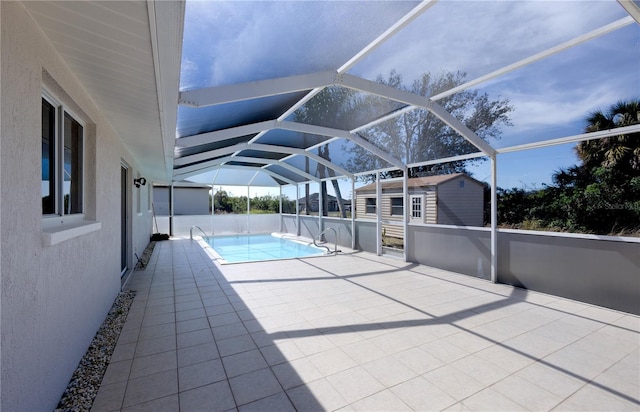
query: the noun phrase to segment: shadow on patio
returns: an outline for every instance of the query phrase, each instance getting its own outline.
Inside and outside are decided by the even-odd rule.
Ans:
[[[94,406],[93,410],[258,410],[262,411],[351,410],[638,410],[640,403],[640,321],[638,317],[565,299],[501,285],[424,266],[358,253],[329,257],[220,266],[211,261],[196,241],[174,240],[158,243],[146,271],[136,272],[128,287],[138,293]]]

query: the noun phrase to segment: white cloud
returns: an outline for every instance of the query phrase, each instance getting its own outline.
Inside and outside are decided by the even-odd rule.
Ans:
[[[410,9],[411,3],[355,1],[351,2],[299,1],[251,2],[232,2],[202,2],[188,3],[184,51],[184,57],[197,62],[201,68],[201,76],[209,86],[324,70],[334,70]]]
[[[359,1],[347,2],[201,2],[187,2],[188,16],[186,23],[182,79],[182,87],[200,87],[267,78],[336,68],[386,28],[409,8],[399,11],[396,3]],[[408,83],[426,71],[434,72],[460,70],[468,72],[469,80],[623,17],[626,12],[614,1],[490,1],[482,2],[448,1],[438,3],[355,67],[352,72],[372,79],[395,68]],[[565,125],[579,121],[590,111],[605,106],[638,90],[638,27],[633,25],[631,34],[619,40],[616,58],[608,43],[590,48],[581,46],[481,85],[494,97],[508,98],[517,109],[512,116],[515,126],[504,134],[524,134],[553,125]],[[635,66],[629,66],[620,59],[625,52],[628,60],[636,61]],[[635,40],[630,50],[627,45]]]
[[[198,77],[198,65],[191,60],[187,59],[183,59],[181,65],[180,84],[181,90],[187,90],[195,87],[196,82]]]
[[[540,1],[496,1],[480,2],[455,1],[451,2],[439,2],[355,68],[354,72],[373,79],[378,74],[385,74],[394,69],[403,74],[406,80],[410,82],[426,71],[436,72],[461,70],[466,72],[473,78],[514,62],[608,23],[625,15],[621,7],[614,2],[597,1],[590,2]]]

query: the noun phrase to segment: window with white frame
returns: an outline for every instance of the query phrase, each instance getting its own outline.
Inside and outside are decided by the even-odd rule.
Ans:
[[[375,214],[376,212],[376,198],[366,198],[365,211],[366,214]]]
[[[401,197],[394,197],[390,199],[391,201],[391,216],[402,216],[404,212],[403,211],[403,198]]]
[[[422,196],[411,196],[410,201],[411,199],[411,218],[415,220],[419,220],[422,219],[423,208],[422,207]]]
[[[84,138],[84,128],[63,106],[48,96],[42,96],[42,171],[41,176],[42,212],[44,216],[58,216],[78,214],[83,214],[83,203],[84,197],[83,180]]]

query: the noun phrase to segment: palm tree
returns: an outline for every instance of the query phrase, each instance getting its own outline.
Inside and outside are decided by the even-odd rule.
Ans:
[[[627,175],[640,171],[640,133],[617,135],[599,139],[580,142],[575,149],[584,166],[589,169],[601,167],[617,170]],[[586,119],[587,123],[586,132],[592,132],[611,129],[640,123],[640,98],[628,101],[620,101],[610,106],[606,112],[598,111],[590,113]]]

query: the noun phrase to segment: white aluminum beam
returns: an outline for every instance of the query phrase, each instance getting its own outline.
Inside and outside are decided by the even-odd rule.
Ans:
[[[224,129],[214,131],[195,135],[180,138],[175,140],[175,147],[188,148],[210,143],[217,142],[243,136],[246,136],[275,128],[276,123],[273,119],[268,121],[260,122]]]
[[[318,183],[322,180],[293,166],[284,162],[277,161],[273,161],[273,160],[265,164],[272,165],[276,165],[284,168],[294,173],[306,178],[311,181]]]
[[[497,149],[497,153],[501,154],[546,147],[558,145],[562,144],[575,143],[607,137],[635,133],[640,133],[640,124],[600,131],[585,133],[576,135],[541,141],[529,143]]]
[[[290,184],[294,185],[298,183],[273,171],[256,166],[248,166],[226,165],[213,166],[205,167],[201,169],[195,170],[188,172],[176,174],[174,176],[174,181],[179,179],[180,180],[206,172],[215,169],[228,169],[247,170],[251,170],[262,171],[268,174],[272,177],[276,178]]]
[[[380,173],[376,173],[376,237],[376,255],[381,256],[383,251],[382,246],[382,190],[381,177]]]
[[[491,255],[490,264],[490,278],[493,283],[498,283],[498,246],[497,213],[498,209],[497,204],[497,155],[491,158],[491,214],[491,220],[490,251]]]
[[[401,169],[405,167],[404,163],[357,135],[344,130],[325,127],[294,122],[285,122],[287,121],[279,123],[279,128],[304,133],[343,138],[351,141],[367,150],[391,164]]]
[[[237,162],[257,163],[267,165],[277,165],[282,167],[309,180],[316,182],[320,182],[320,179],[289,164],[280,161],[276,159],[258,158],[254,157],[238,156],[228,156],[228,157],[217,159],[215,160],[221,164],[232,161]]]
[[[357,133],[361,131],[395,118],[414,110],[418,107],[410,105],[383,116],[379,118],[365,124],[349,131],[352,133]]]
[[[474,153],[443,158],[435,159],[427,161],[413,163],[407,165],[408,168],[412,168],[416,167],[432,165],[464,160],[467,160],[486,156],[487,155],[481,152]]]
[[[272,177],[283,181],[289,184],[295,185],[298,183],[277,173],[267,169],[263,168],[255,168],[259,171],[262,171],[266,173]],[[241,170],[248,168],[245,166],[238,166],[228,165],[223,168],[237,168]]]
[[[334,83],[335,73],[330,71],[302,75],[248,82],[230,85],[191,90],[180,92],[179,104],[191,107],[198,108],[265,97],[313,89],[330,85]]]
[[[305,156],[346,177],[352,178],[353,174],[324,158],[314,153],[312,153],[304,149],[293,148],[281,146],[276,146],[261,144],[251,144],[248,149],[279,153],[289,153],[294,155]]]
[[[183,166],[198,162],[204,161],[210,159],[214,160],[214,159],[222,156],[226,156],[235,152],[238,151],[247,149],[247,145],[246,141],[245,143],[240,143],[208,151],[178,158],[175,159],[174,164],[177,166]]]
[[[275,159],[258,158],[239,156],[234,157],[232,156],[227,156],[221,158],[185,167],[177,170],[176,176],[181,176],[196,170],[203,171],[206,169],[210,169],[215,167],[224,165],[224,163],[232,161],[254,163],[269,165],[278,165],[300,176],[318,183],[320,179],[305,172],[293,166]]]
[[[251,186],[253,182],[257,177],[259,174],[260,173],[256,171],[256,172],[253,177],[249,180],[248,185],[249,186]]]
[[[389,167],[387,168],[376,169],[374,170],[355,173],[354,172],[354,176],[358,177],[360,176],[364,176],[373,175],[377,173],[381,173],[394,172],[400,171],[402,170],[395,167]]]
[[[480,138],[463,123],[445,110],[444,108],[426,97],[409,92],[397,89],[393,87],[379,83],[363,79],[352,75],[345,74],[341,76],[342,85],[346,87],[376,95],[392,100],[411,105],[424,108],[428,110],[479,149],[489,156],[494,156],[496,152],[489,144]]]
[[[347,71],[357,63],[397,33],[418,17],[437,2],[437,0],[428,0],[423,1],[390,27],[384,32],[361,50],[337,70],[338,73],[343,73]]]
[[[408,168],[403,169],[403,176],[402,180],[403,184],[403,239],[404,243],[403,252],[403,258],[405,262],[408,262],[408,252],[409,248],[414,246],[409,244],[409,227],[410,213],[412,213],[412,207],[409,201],[408,188]]]
[[[306,156],[344,176],[350,178],[354,177],[351,173],[316,154],[308,152],[304,149],[282,146],[251,143],[239,143],[227,147],[187,156],[176,159],[175,164],[179,166],[186,165],[191,163],[203,161],[205,160],[238,153],[244,150],[252,150],[276,153],[284,153],[292,155],[279,160],[282,161],[294,156]]]
[[[312,90],[306,95],[301,99],[293,105],[286,111],[277,118],[278,121],[284,121],[288,116],[292,114],[310,100],[322,90],[324,89],[324,85],[323,87],[319,87]]]
[[[626,26],[634,22],[634,18],[626,17],[582,35],[541,52],[499,69],[431,97],[431,101],[436,101],[472,87],[489,80],[518,69],[568,49]],[[625,3],[633,3],[630,1],[619,0],[620,4]],[[636,9],[636,13],[640,13],[640,9]],[[629,7],[635,7],[634,4]]]
[[[311,151],[317,148],[331,143],[340,139],[339,137],[333,137],[328,139],[310,146],[305,149],[307,151]]]
[[[636,22],[640,24],[640,5],[632,0],[618,0],[618,2]]]

